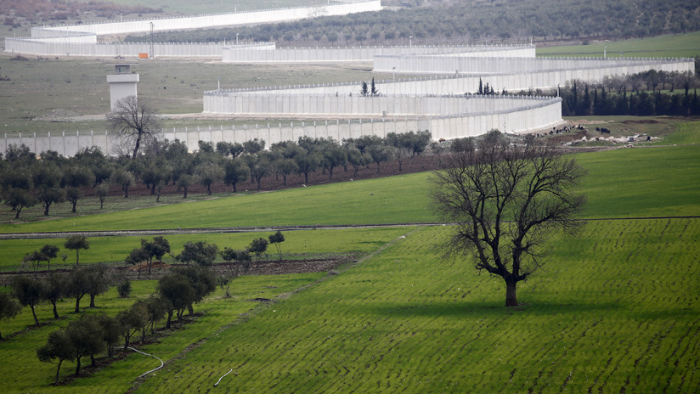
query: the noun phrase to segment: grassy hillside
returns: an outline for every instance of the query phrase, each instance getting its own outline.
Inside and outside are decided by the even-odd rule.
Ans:
[[[421,173],[401,176],[286,190],[272,193],[239,196],[214,200],[99,215],[24,224],[0,225],[0,233],[21,232],[79,230],[110,230],[281,225],[353,224],[431,222],[436,220],[429,206],[427,181],[429,173]],[[577,157],[588,173],[579,190],[588,196],[588,203],[582,216],[587,218],[618,217],[700,215],[700,162],[697,158],[700,147],[690,145],[664,148],[636,148],[581,154]]]
[[[231,368],[237,373],[224,379],[217,389],[227,393],[258,392],[400,392],[404,393],[455,392],[509,393],[516,392],[694,392],[700,384],[700,375],[694,372],[700,336],[697,252],[700,239],[700,220],[646,220],[642,221],[609,221],[590,223],[578,240],[552,239],[553,252],[546,269],[520,288],[519,299],[527,306],[513,310],[502,308],[505,290],[501,281],[478,274],[467,264],[440,262],[433,247],[446,233],[442,227],[418,231],[371,260],[294,297],[237,328],[223,332],[143,384],[138,392],[203,392]]]

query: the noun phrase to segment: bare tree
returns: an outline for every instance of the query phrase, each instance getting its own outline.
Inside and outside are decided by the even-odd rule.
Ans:
[[[148,144],[156,141],[161,128],[155,110],[146,104],[137,100],[137,97],[132,95],[117,101],[114,111],[107,115],[107,120],[113,130],[118,132],[122,140],[122,144],[125,149],[132,150],[132,159],[135,159],[142,144]]]
[[[585,173],[572,156],[559,155],[552,146],[511,143],[497,131],[493,131],[478,142],[465,145],[462,149],[444,156],[440,170],[435,172],[431,178],[432,185],[431,196],[436,212],[445,220],[456,223],[450,237],[443,246],[446,258],[470,258],[478,271],[484,270],[493,276],[500,276],[506,283],[506,307],[517,306],[516,287],[518,282],[526,279],[542,265],[546,253],[542,248],[548,234],[558,231],[572,233],[577,227],[573,217],[585,203],[585,196],[573,194],[571,190]]]

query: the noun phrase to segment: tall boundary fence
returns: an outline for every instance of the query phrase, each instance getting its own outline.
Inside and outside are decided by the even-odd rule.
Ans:
[[[547,128],[561,123],[561,98],[528,98],[524,106],[514,106],[510,109],[439,116],[389,116],[368,118],[321,120],[307,122],[271,123],[250,125],[200,129],[184,129],[162,130],[161,137],[171,140],[177,139],[185,143],[189,150],[197,150],[199,141],[215,143],[224,141],[241,143],[257,138],[265,141],[267,146],[280,141],[296,141],[299,137],[306,136],[313,138],[332,138],[338,141],[349,138],[356,138],[367,135],[374,135],[384,138],[389,133],[403,133],[413,131],[430,131],[435,139],[443,138],[448,139],[469,136],[478,136],[489,130],[496,129],[511,132],[520,132]],[[0,138],[0,152],[6,152],[10,145],[26,145],[32,151],[38,154],[51,150],[67,157],[74,156],[79,150],[92,147],[99,147],[105,154],[114,155],[119,153],[120,139],[118,134],[106,131],[100,132],[91,132],[60,133],[37,137],[35,133],[30,136],[7,137]],[[474,95],[474,100],[489,100],[494,104],[507,98],[478,97]],[[517,98],[521,105],[524,100]]]

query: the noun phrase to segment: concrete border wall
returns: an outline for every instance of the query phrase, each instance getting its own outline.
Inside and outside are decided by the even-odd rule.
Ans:
[[[229,46],[223,48],[222,61],[230,63],[265,63],[272,62],[293,63],[343,61],[372,61],[375,56],[384,55],[420,55],[429,54],[433,56],[501,57],[518,58],[535,57],[535,45],[519,45],[487,46],[481,45],[461,46],[447,45],[445,46],[394,46],[386,47],[382,46],[352,47],[323,47],[281,48],[273,50],[257,50],[251,47]]]
[[[198,141],[213,142],[227,141],[240,143],[256,138],[265,140],[267,146],[277,142],[292,140],[296,141],[301,136],[332,138],[338,141],[349,138],[356,138],[366,135],[374,135],[384,138],[389,132],[404,132],[429,130],[435,139],[444,138],[448,139],[469,136],[477,136],[496,128],[509,132],[516,132],[548,128],[561,122],[561,98],[514,98],[513,109],[489,111],[489,108],[500,108],[499,102],[512,98],[472,96],[471,100],[484,102],[484,112],[479,112],[442,116],[389,116],[377,118],[367,118],[284,123],[247,125],[242,127],[232,127],[162,130],[162,137],[171,140],[177,139],[184,142],[190,151],[198,149]],[[116,155],[119,138],[114,132],[91,132],[51,133],[46,137],[26,136],[0,138],[0,152],[6,152],[10,145],[25,144],[34,152],[40,155],[43,151],[52,150],[68,157],[75,155],[81,148],[98,147],[107,155]],[[517,108],[518,103],[526,105]]]
[[[314,7],[295,7],[223,13],[188,16],[176,18],[147,18],[134,20],[65,26],[39,27],[32,29],[32,37],[48,37],[67,32],[87,32],[97,35],[125,34],[150,31],[152,22],[154,31],[163,31],[193,29],[263,23],[270,23],[290,21],[321,16],[346,15],[352,13],[372,11],[378,11],[382,9],[380,0],[346,0],[342,2]]]
[[[215,91],[205,94],[204,112],[249,115],[265,114],[272,117],[294,115],[321,116],[374,116],[378,117],[395,116],[450,116],[458,114],[466,114],[487,112],[508,111],[531,106],[533,101],[539,99],[526,96],[474,95],[387,95],[372,97],[316,94],[312,95],[289,93],[285,94],[273,93],[266,93],[255,95],[238,95]]]
[[[340,15],[362,12],[377,11],[382,9],[380,0],[348,0],[317,7],[301,7],[192,16],[179,18],[154,18],[116,22],[67,26],[39,27],[32,28],[30,38],[5,38],[5,51],[12,53],[71,56],[136,56],[140,53],[150,51],[150,47],[144,49],[143,44],[104,44],[98,48],[92,48],[97,42],[96,37],[100,35],[125,34],[150,31],[152,26],[154,31],[165,31],[242,25],[256,23],[269,23],[290,21],[321,16]],[[154,49],[156,56],[210,56],[221,57],[223,45],[217,44],[215,49],[210,44],[160,44],[160,48]]]
[[[549,71],[616,69],[621,73],[635,73],[652,68],[667,71],[694,71],[694,60],[682,58],[621,58],[519,58],[485,57],[476,58],[459,56],[405,55],[377,55],[374,59],[374,72],[393,72],[423,74],[498,74],[537,73]]]
[[[81,43],[56,41],[52,39],[46,40],[29,40],[5,38],[5,52],[49,56],[77,56],[100,57],[136,57],[141,53],[150,53],[151,49],[150,43]],[[200,57],[221,58],[223,44],[214,43],[154,43],[154,57]]]

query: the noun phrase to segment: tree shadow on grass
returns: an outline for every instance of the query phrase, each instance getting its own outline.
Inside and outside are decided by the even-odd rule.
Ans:
[[[611,312],[618,311],[625,308],[619,304],[609,302],[596,304],[578,303],[539,302],[535,304],[523,303],[517,307],[505,307],[502,302],[488,301],[480,301],[478,302],[437,302],[421,304],[409,303],[386,303],[382,305],[366,306],[363,310],[368,312],[386,316],[401,317],[442,317],[453,318],[495,316],[502,316],[522,314],[533,316],[566,315],[594,312]]]

